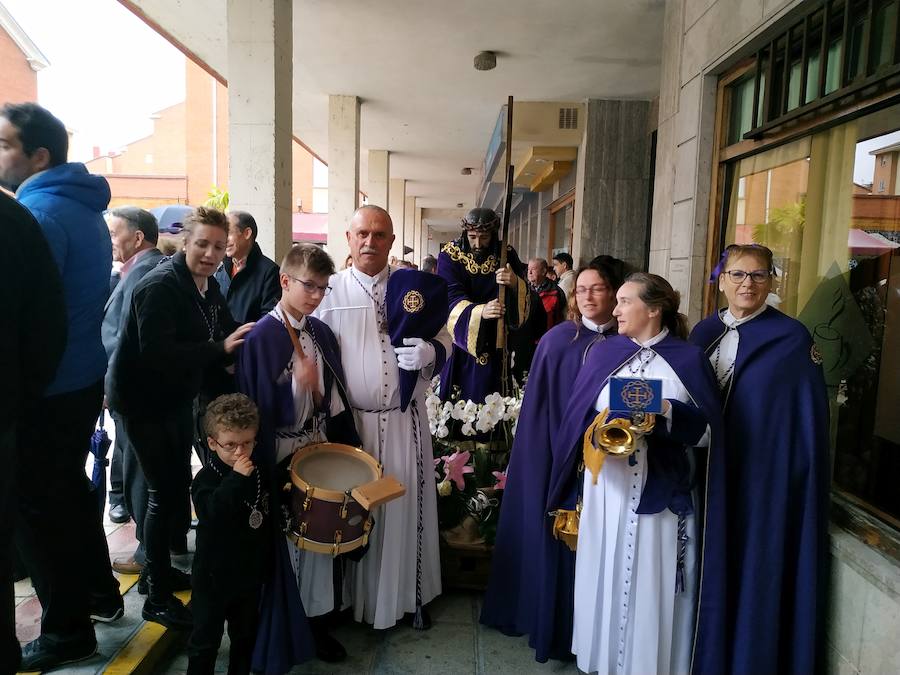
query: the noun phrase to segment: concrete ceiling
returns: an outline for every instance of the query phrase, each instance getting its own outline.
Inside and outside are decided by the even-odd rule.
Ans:
[[[481,179],[481,166],[495,122],[508,95],[524,101],[576,101],[588,98],[654,98],[658,91],[664,0],[452,0],[378,0],[293,0],[294,43],[293,132],[327,162],[328,94],[351,94],[361,97],[361,188],[366,190],[368,149],[391,150],[391,178],[407,178],[407,195],[419,197],[418,206],[441,209],[472,205]],[[226,0],[136,0],[128,3],[228,80]],[[473,69],[473,56],[482,49],[498,52],[497,68],[484,73]],[[471,176],[460,175],[462,167],[475,168]]]

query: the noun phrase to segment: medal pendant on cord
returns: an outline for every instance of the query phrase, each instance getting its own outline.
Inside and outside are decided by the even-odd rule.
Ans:
[[[262,513],[255,507],[251,509],[248,521],[249,524],[252,529],[258,529],[262,525],[263,521],[263,517]]]

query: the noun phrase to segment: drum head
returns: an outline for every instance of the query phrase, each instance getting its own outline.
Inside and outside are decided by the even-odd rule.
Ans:
[[[296,477],[318,491],[330,491],[342,493],[379,478],[381,474],[378,464],[371,456],[356,448],[338,444],[323,443],[310,446],[297,451],[292,462],[292,469]]]

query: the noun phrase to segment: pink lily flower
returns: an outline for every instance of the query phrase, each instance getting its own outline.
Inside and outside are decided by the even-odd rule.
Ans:
[[[473,473],[474,469],[467,464],[472,454],[467,451],[461,452],[457,451],[451,455],[443,457],[445,474],[445,479],[450,480],[454,483],[459,490],[465,490],[464,474]]]
[[[507,476],[506,472],[493,471],[492,475],[496,478],[497,482],[494,487],[498,490],[504,490],[506,485]]]

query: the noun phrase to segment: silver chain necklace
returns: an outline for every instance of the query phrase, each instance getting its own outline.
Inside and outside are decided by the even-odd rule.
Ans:
[[[378,316],[378,327],[380,333],[385,334],[388,332],[388,324],[386,314],[386,297],[379,303],[371,292],[365,286],[356,275],[352,267],[351,270],[351,275],[359,286],[364,292],[373,302],[373,306]],[[388,268],[387,280],[389,280],[391,272],[389,265]],[[373,286],[377,286],[377,280]]]
[[[629,362],[628,366],[629,372],[633,375],[637,375],[640,379],[644,379],[644,373],[647,366],[657,354],[652,349],[646,348],[642,348],[640,352]]]

